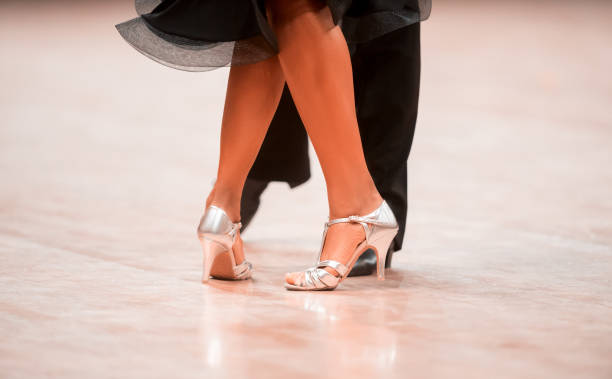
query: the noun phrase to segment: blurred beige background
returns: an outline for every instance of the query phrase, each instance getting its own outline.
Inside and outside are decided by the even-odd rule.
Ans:
[[[200,250],[193,233],[216,170],[219,132],[227,69],[197,74],[174,71],[146,59],[121,40],[113,25],[135,15],[131,1],[2,1],[0,5],[0,289],[0,375],[4,378],[39,377],[311,377],[321,371],[364,377],[569,378],[612,378],[612,162],[610,148],[612,141],[612,1],[435,1],[431,19],[423,24],[423,65],[421,113],[409,166],[409,216],[404,250],[396,256],[387,281],[379,284],[373,277],[348,280],[341,290],[323,294],[290,294],[282,288],[283,272],[312,263],[327,213],[323,177],[313,159],[313,179],[295,191],[274,183],[264,195],[261,210],[245,235],[248,257],[256,266],[255,281],[200,285]]]

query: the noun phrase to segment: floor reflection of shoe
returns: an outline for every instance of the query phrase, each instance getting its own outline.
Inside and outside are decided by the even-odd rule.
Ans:
[[[233,246],[236,241],[238,233],[241,227],[241,222],[233,223],[222,208],[214,206],[209,206],[206,210],[200,222],[197,233],[203,250],[204,259],[202,281],[207,282],[211,276],[218,279],[237,280],[248,279],[251,275],[252,265],[246,260],[237,265],[233,252]]]
[[[359,244],[346,264],[333,260],[320,260],[323,248],[320,249],[316,265],[300,273],[298,280],[292,284],[286,282],[285,287],[290,290],[308,291],[333,290],[347,277],[359,257],[368,250],[375,252],[377,272],[379,279],[384,279],[385,262],[389,248],[398,231],[398,225],[392,212],[384,200],[378,209],[365,216],[353,216],[332,220],[326,223],[323,238],[323,245],[329,226],[339,223],[357,223],[363,225],[365,232],[365,240]],[[337,274],[333,274],[324,269],[327,267],[332,268]]]
[[[259,208],[260,202],[260,197],[267,187],[269,183],[268,181],[264,181],[246,178],[241,200],[241,213],[242,231],[244,231],[250,223]]]

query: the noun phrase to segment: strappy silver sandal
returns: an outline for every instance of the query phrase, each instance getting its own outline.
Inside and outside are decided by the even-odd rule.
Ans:
[[[242,280],[251,278],[252,264],[245,260],[240,264],[236,264],[235,258],[232,249],[237,237],[238,232],[241,227],[241,222],[233,223],[224,210],[215,206],[209,206],[201,219],[197,232],[203,251],[204,256],[202,282],[207,282],[211,276],[216,279],[235,280]]]
[[[388,204],[384,201],[378,208],[366,216],[352,216],[331,220],[325,223],[321,247],[318,256],[316,265],[301,272],[299,281],[294,284],[284,283],[287,290],[310,291],[333,290],[348,276],[354,264],[362,253],[371,248],[375,251],[377,259],[377,274],[379,280],[384,280],[385,274],[384,269],[388,250],[391,243],[398,231],[398,224]],[[339,223],[357,223],[363,226],[366,238],[356,248],[347,265],[333,260],[320,260],[327,232],[330,226]],[[332,274],[325,270],[327,266],[336,271],[337,275]]]

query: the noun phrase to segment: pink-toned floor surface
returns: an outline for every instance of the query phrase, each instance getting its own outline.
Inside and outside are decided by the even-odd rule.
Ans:
[[[130,2],[58,2],[4,1],[0,3],[0,378],[311,378],[328,377],[409,378],[612,378],[612,31],[610,2],[576,1],[436,1],[432,17],[423,27],[423,78],[421,114],[409,167],[410,210],[404,250],[396,256],[385,283],[372,277],[348,279],[338,291],[323,293],[288,293],[282,286],[284,272],[312,264],[327,211],[323,179],[315,161],[313,179],[296,190],[274,183],[264,195],[261,211],[245,234],[247,253],[255,268],[253,281],[200,283],[201,257],[194,231],[215,174],[220,121],[227,70],[196,74],[169,70],[142,57],[121,40],[112,25],[134,15]]]

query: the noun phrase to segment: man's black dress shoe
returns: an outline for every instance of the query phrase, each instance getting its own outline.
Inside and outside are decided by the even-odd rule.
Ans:
[[[350,272],[348,276],[350,277],[371,275],[376,273],[376,265],[377,261],[375,252],[371,249],[369,249],[364,252],[356,262]],[[385,268],[390,268],[393,255],[395,248],[395,241],[393,241],[390,246],[385,264]]]

